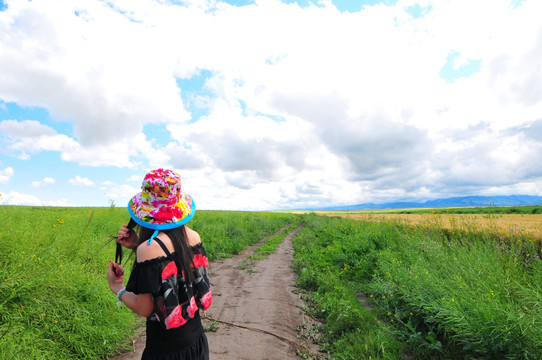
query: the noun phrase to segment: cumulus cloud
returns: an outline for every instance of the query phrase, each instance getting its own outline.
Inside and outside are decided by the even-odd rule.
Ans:
[[[12,0],[0,19],[3,50],[0,56],[0,100],[47,109],[53,119],[74,127],[71,134],[34,120],[5,120],[0,122],[2,153],[26,159],[41,151],[58,151],[62,160],[92,167],[109,166],[137,170],[163,166],[184,170],[204,203],[227,207],[230,195],[259,200],[241,206],[279,207],[284,204],[340,203],[479,193],[499,188],[508,191],[524,183],[526,191],[534,191],[542,178],[538,157],[541,149],[542,79],[542,26],[538,18],[542,10],[541,1],[526,0],[512,7],[509,1],[432,1],[398,0],[393,6],[380,3],[355,12],[339,12],[331,0],[304,7],[276,0],[258,1],[246,6],[233,6],[221,1],[185,1],[181,4],[149,1],[108,4],[93,1],[65,3],[52,0],[33,2]],[[167,140],[153,140],[147,129],[158,124],[167,131]],[[119,198],[135,189],[111,185],[110,198]],[[480,66],[468,76],[460,71],[473,62]],[[197,92],[188,84],[196,78],[205,78]],[[90,183],[86,178],[74,179],[75,183]],[[453,77],[441,72],[448,65]],[[9,181],[10,176],[0,174],[0,181]],[[419,5],[418,15],[411,9]]]
[[[9,183],[11,178],[14,174],[14,169],[11,167],[7,167],[3,169],[0,169],[0,184],[7,184]]]
[[[38,188],[53,184],[56,182],[55,179],[54,179],[50,177],[46,177],[42,179],[44,180],[38,181],[33,181],[30,185],[31,188]]]
[[[89,179],[85,177],[82,177],[78,175],[74,177],[76,178],[69,179],[68,181],[71,185],[82,186],[88,186],[90,187],[95,186],[94,182]]]
[[[23,105],[42,106],[50,110],[55,117],[73,120],[75,134],[83,145],[109,144],[121,137],[133,136],[141,131],[144,123],[155,123],[188,120],[189,116],[183,107],[172,71],[175,60],[167,55],[167,42],[154,40],[162,35],[152,28],[126,17],[123,10],[98,2],[84,4],[73,3],[68,6],[61,6],[55,1],[29,5],[23,2],[13,1],[9,5],[0,25],[4,33],[11,33],[10,37],[2,39],[6,49],[0,57],[4,72],[0,76],[0,97],[7,101],[13,101]],[[42,91],[40,84],[47,84],[47,91]]]
[[[5,205],[17,205],[38,206],[42,206],[43,204],[41,200],[37,197],[33,195],[25,194],[13,191],[3,194],[0,198],[0,204]]]
[[[106,197],[109,198],[116,199],[123,198],[128,199],[130,198],[141,191],[141,189],[136,188],[132,186],[126,185],[113,185],[103,189],[106,191]]]
[[[0,142],[3,146],[3,151],[25,160],[33,154],[43,151],[52,151],[60,153],[60,158],[65,161],[78,163],[85,166],[104,166],[133,167],[138,163],[130,158],[139,154],[142,150],[151,157],[153,152],[152,146],[148,145],[144,135],[140,134],[114,143],[84,146],[73,138],[66,135],[57,133],[54,129],[35,120],[25,120],[21,121],[11,120],[0,121],[0,133],[5,134]]]
[[[168,126],[173,138],[178,140],[178,146],[168,145],[167,153],[172,163],[176,168],[187,169],[203,169],[208,167],[228,173],[225,178],[238,178],[239,173],[251,173],[250,178],[253,185],[259,182],[276,181],[294,173],[299,173],[309,166],[308,153],[316,151],[313,145],[318,141],[310,132],[311,125],[292,116],[288,119],[275,120],[263,115],[244,115],[240,107],[231,108],[223,100],[214,106],[211,114],[195,123],[183,126],[179,125],[172,125]],[[233,182],[231,186],[249,186],[247,181],[242,181],[243,185]]]
[[[25,120],[21,121],[11,120],[5,120],[0,122],[0,133],[4,133],[3,142],[4,151],[11,153],[15,153],[20,159],[28,159],[30,155],[42,151],[52,151],[69,152],[76,151],[78,144],[72,139],[64,135],[56,133],[54,129],[39,122],[34,120]]]

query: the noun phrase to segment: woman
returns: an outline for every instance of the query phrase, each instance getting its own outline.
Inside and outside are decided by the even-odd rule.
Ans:
[[[142,359],[159,359],[176,360],[209,359],[208,345],[199,314],[199,309],[207,310],[212,301],[208,272],[208,261],[199,234],[185,225],[195,215],[195,205],[191,197],[181,191],[181,177],[171,170],[158,169],[150,172],[144,177],[141,193],[136,194],[129,202],[128,207],[131,218],[128,226],[124,225],[119,231],[117,242],[124,246],[136,250],[136,260],[126,287],[123,286],[124,270],[121,265],[111,261],[107,270],[107,277],[111,291],[116,294],[119,306],[123,303],[136,313],[147,318],[146,327],[147,337]],[[132,229],[139,224],[139,235]]]

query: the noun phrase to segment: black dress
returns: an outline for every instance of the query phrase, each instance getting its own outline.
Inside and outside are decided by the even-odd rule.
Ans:
[[[137,294],[152,293],[154,304],[153,314],[147,318],[146,327],[146,347],[143,353],[142,359],[163,360],[206,360],[210,357],[207,341],[199,313],[199,309],[207,310],[212,301],[208,272],[208,261],[205,250],[201,243],[191,248],[193,255],[192,268],[194,283],[187,283],[183,272],[180,268],[180,259],[175,252],[171,254],[166,247],[158,238],[154,238],[165,252],[166,256],[156,258],[136,263],[127,284],[126,290]]]

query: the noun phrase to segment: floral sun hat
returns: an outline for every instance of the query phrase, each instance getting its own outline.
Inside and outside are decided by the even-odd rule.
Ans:
[[[141,193],[136,194],[128,203],[128,210],[133,220],[141,226],[155,230],[148,242],[150,244],[159,231],[171,229],[184,225],[192,219],[196,210],[195,204],[191,196],[181,191],[181,176],[172,170],[162,169],[153,170],[146,174],[142,182]]]

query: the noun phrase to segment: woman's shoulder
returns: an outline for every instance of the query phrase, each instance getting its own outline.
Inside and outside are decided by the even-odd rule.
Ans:
[[[164,257],[165,253],[161,247],[156,241],[153,241],[149,244],[146,240],[137,247],[136,254],[137,262],[143,262],[147,260]]]
[[[201,244],[201,238],[199,234],[195,231],[186,226],[185,227],[187,238],[186,240],[188,245],[192,247],[199,246],[197,245]]]
[[[163,250],[159,244],[155,241],[152,241],[149,245],[146,240],[137,247],[136,257],[138,262],[142,262],[156,258],[164,257],[165,255]],[[195,231],[185,226],[186,234],[186,241],[188,246],[192,247],[196,247],[201,245],[201,239],[199,234]],[[166,234],[160,233],[159,238],[165,245],[171,253],[175,252],[173,244],[172,245],[171,240]]]

